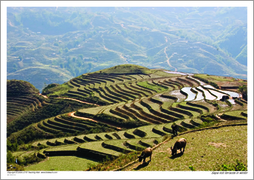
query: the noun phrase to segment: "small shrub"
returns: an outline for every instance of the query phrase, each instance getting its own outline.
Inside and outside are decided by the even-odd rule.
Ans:
[[[213,114],[211,115],[202,115],[201,118],[202,121],[209,122],[218,120],[218,118]]]
[[[219,87],[216,83],[212,82],[209,82],[209,84],[218,89],[219,89]]]
[[[216,123],[213,121],[209,121],[211,122],[205,122],[199,125],[198,127],[201,128],[209,127],[214,125]]]
[[[236,164],[232,164],[228,165],[224,164],[220,166],[218,166],[220,167],[216,169],[219,171],[247,171],[247,166],[243,164],[243,163],[238,160],[236,160]]]
[[[191,171],[195,171],[194,167],[193,166],[189,166],[189,168]]]
[[[35,152],[34,154],[32,154],[28,156],[23,157],[23,159],[19,158],[18,159],[18,164],[21,165],[28,166],[26,165],[30,164],[42,161],[43,159],[44,158],[39,158],[36,154]]]
[[[14,163],[14,157],[11,152],[12,151],[8,151],[7,154],[7,163]]]

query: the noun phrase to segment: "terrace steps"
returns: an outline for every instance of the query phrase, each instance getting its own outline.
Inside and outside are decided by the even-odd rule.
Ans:
[[[132,152],[132,151],[127,148],[122,147],[116,146],[112,144],[107,142],[107,141],[103,142],[102,143],[102,147],[112,150],[118,152],[126,154]],[[117,140],[119,144],[122,144],[122,140]]]
[[[196,127],[192,122],[192,120],[190,119],[185,119],[185,120],[181,122],[181,125],[186,128],[191,129]]]
[[[122,99],[114,95],[107,91],[109,90],[105,87],[105,88],[100,87],[97,91],[100,95],[102,97],[108,101],[110,102],[111,101],[113,103],[117,103],[122,101]]]
[[[153,101],[151,102],[150,100],[152,99],[145,99],[145,98],[141,100],[140,103],[141,105],[146,107],[150,112],[152,114],[156,116],[161,117],[170,121],[173,120],[171,121],[178,119],[178,118],[171,115],[169,115],[161,111],[161,107],[160,103],[159,105]]]
[[[111,94],[109,95],[112,95],[118,98],[119,100],[120,98],[120,102],[125,101],[131,100],[131,98],[129,96],[122,93],[118,91],[113,87],[115,86],[107,86],[104,88],[108,90],[107,91]]]
[[[127,93],[130,92],[135,95],[136,95],[140,98],[144,96],[149,96],[147,94],[132,87],[131,88],[131,83],[125,83],[123,84],[124,86],[122,89],[126,90]]]
[[[127,95],[128,94],[132,99],[133,97],[133,101],[134,100],[142,97],[141,96],[139,93],[129,90],[125,88],[124,84],[116,84],[115,87],[116,88],[122,93],[123,93]]]
[[[37,127],[46,132],[53,133],[51,134],[56,134],[60,132],[62,131],[60,130],[58,130],[54,128],[50,127],[49,128],[46,124],[45,126],[45,122],[43,121],[39,121],[41,122],[37,123]]]
[[[11,119],[21,115],[22,114],[23,114],[30,111],[34,111],[37,109],[42,107],[44,103],[43,104],[43,99],[42,99],[36,95],[22,95],[24,96],[11,97],[7,97],[7,122],[11,121],[9,120]]]
[[[114,86],[112,85],[110,86],[115,93],[116,95],[120,95],[120,97],[123,96],[128,100],[132,100],[136,99],[136,96],[133,95],[129,93],[127,93],[117,88],[120,86]]]
[[[133,140],[124,141],[123,145],[129,149],[136,151],[142,151],[146,148],[145,147],[139,144],[138,145],[139,139],[135,139]]]
[[[56,116],[55,119],[55,121],[57,121],[64,124],[69,125],[72,127],[78,126],[77,127],[85,129],[91,128],[94,126],[87,124],[89,123],[85,123],[81,121],[79,122],[75,121],[71,121],[67,119],[62,118],[64,117]]]
[[[152,123],[159,124],[159,122],[149,117],[145,116],[141,114],[140,115],[140,111],[130,106],[132,106],[132,103],[128,103],[123,106],[123,107],[126,111],[130,111],[129,112],[134,114],[137,118],[138,117],[139,120],[149,122],[147,123]]]
[[[153,132],[161,136],[164,136],[168,134],[168,133],[163,130],[163,128],[164,124],[163,126],[154,126],[152,130],[152,132]]]
[[[60,125],[59,127],[59,123],[54,123],[52,119],[45,119],[47,120],[43,120],[43,125],[50,128],[62,131],[63,132],[67,132],[72,133],[76,132],[74,130],[70,129],[67,127],[63,127]]]
[[[168,121],[168,120],[163,118],[163,117],[158,116],[151,113],[150,112],[146,107],[141,105],[140,102],[141,101],[138,101],[131,103],[130,107],[131,107],[139,111],[139,112],[142,116],[151,118],[159,122],[160,123],[167,123]]]

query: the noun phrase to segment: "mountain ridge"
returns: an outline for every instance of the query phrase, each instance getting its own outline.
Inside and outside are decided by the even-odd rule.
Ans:
[[[56,82],[62,83],[72,78],[85,73],[92,72],[118,65],[127,63],[139,65],[149,68],[153,67],[192,73],[205,73],[226,76],[233,76],[236,78],[246,78],[247,72],[247,58],[246,54],[247,40],[246,30],[247,24],[247,17],[246,8],[160,8],[57,8],[8,8],[7,19],[7,33],[8,37],[7,50],[7,79],[21,79],[29,81],[37,87],[41,91],[45,83],[48,84]],[[43,66],[47,67],[50,66],[46,73],[36,70],[17,74],[13,74],[29,66]],[[55,73],[53,69],[56,69],[66,73],[65,77]],[[35,74],[39,75],[42,74],[42,78],[38,80],[31,78]],[[202,65],[200,62],[204,62],[206,66]]]

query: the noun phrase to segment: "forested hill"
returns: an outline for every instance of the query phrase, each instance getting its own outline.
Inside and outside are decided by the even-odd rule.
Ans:
[[[162,68],[175,71],[230,76],[243,79],[247,79],[247,8],[226,8],[214,7],[204,8],[192,7],[182,8],[178,7],[152,8],[123,8],[119,7],[113,8],[71,8],[59,7],[35,8],[27,7],[17,8],[7,8],[7,78],[28,81],[41,91],[48,84],[66,82],[72,78],[88,72],[92,72],[122,64],[135,64],[150,68]]]

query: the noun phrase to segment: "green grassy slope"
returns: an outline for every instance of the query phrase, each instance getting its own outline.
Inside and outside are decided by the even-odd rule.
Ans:
[[[224,127],[217,129],[213,129],[190,133],[182,135],[167,142],[158,147],[153,153],[152,161],[147,164],[143,166],[139,163],[136,163],[133,165],[122,170],[125,171],[191,171],[191,166],[196,171],[218,171],[220,167],[224,164],[225,165],[236,164],[237,159],[244,164],[247,165],[247,126],[234,126],[232,127]],[[184,154],[179,154],[179,156],[171,156],[170,148],[178,138],[185,138],[187,142],[186,148]],[[231,131],[235,131],[237,133],[231,133]]]

